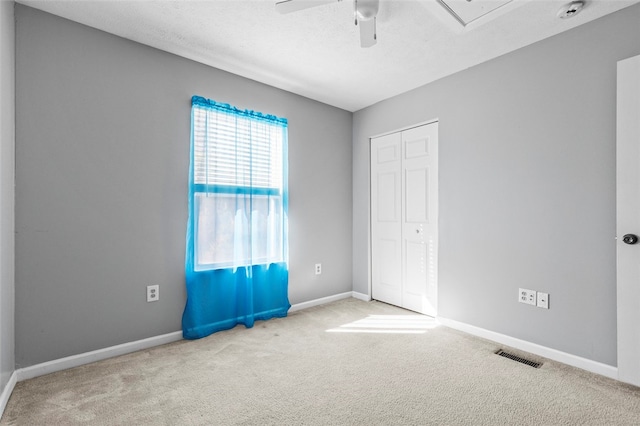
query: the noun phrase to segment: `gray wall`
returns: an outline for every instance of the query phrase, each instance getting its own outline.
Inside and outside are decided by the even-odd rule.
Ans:
[[[16,364],[20,367],[179,330],[185,300],[184,267],[190,115],[190,97],[195,94],[233,105],[285,117],[289,119],[290,241],[290,300],[293,304],[351,290],[351,167],[352,113],[341,110],[31,9],[17,5],[16,96]],[[150,284],[160,284],[160,302],[145,302],[145,287]],[[317,279],[313,271],[315,263],[323,263],[323,274]]]
[[[441,316],[610,365],[616,365],[615,140],[616,61],[640,54],[640,4],[354,113],[353,172],[353,278],[355,291],[368,293],[368,273],[369,137],[430,119],[440,119],[440,231],[439,298]],[[550,292],[550,311],[516,302],[518,287]]]
[[[14,338],[14,206],[14,146],[15,124],[15,87],[14,82],[15,60],[15,40],[14,7],[13,2],[0,1],[0,8],[0,392],[2,392],[14,370],[14,355],[15,351]]]

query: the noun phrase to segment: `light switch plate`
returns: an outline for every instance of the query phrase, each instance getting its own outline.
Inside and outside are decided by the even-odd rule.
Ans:
[[[537,295],[537,307],[547,309],[549,309],[549,297],[548,293],[538,292]]]

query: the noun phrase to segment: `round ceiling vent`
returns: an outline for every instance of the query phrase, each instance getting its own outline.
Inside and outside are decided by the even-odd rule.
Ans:
[[[584,5],[584,1],[574,1],[564,6],[558,11],[557,16],[562,19],[570,18],[576,15],[583,9]]]

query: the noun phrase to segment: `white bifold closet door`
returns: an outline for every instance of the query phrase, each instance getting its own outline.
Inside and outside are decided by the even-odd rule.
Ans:
[[[381,301],[432,316],[437,316],[437,260],[438,238],[438,122],[371,139],[371,251],[372,273],[372,298]]]

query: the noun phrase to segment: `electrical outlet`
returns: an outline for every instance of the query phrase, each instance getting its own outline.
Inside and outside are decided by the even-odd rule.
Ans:
[[[536,306],[536,292],[532,290],[525,289],[519,288],[518,295],[518,301],[521,303],[529,304],[535,306]]]
[[[147,302],[154,302],[159,300],[159,285],[149,285],[151,286],[147,286]]]
[[[322,264],[319,263],[315,264],[315,273],[316,275],[320,275],[322,272],[321,265]]]
[[[537,307],[545,309],[549,309],[549,295],[548,293],[538,292],[537,295]]]

